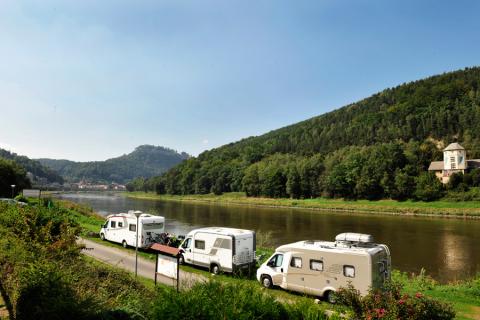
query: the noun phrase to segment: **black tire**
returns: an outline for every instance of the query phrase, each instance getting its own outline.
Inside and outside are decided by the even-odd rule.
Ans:
[[[326,301],[330,303],[331,304],[336,304],[337,301],[335,292],[330,290],[325,293],[325,297]]]
[[[124,248],[128,248],[128,245],[126,241],[124,240],[122,241],[122,245]]]
[[[178,260],[178,261],[180,265],[184,265],[185,264],[185,260],[183,254],[180,254]]]
[[[215,274],[213,275],[218,275],[220,272],[221,271],[219,266],[216,264],[212,264],[210,269],[211,273]]]
[[[270,276],[266,275],[262,275],[261,280],[261,282],[262,286],[268,289],[269,289],[273,288],[273,282]]]
[[[104,233],[101,233],[100,235],[100,239],[103,241],[105,241],[105,237]]]

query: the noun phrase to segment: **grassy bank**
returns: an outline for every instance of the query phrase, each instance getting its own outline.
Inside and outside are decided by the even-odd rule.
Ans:
[[[243,193],[227,193],[220,195],[209,194],[203,195],[158,195],[154,193],[132,192],[123,195],[133,198],[172,201],[199,202],[215,204],[234,205],[244,205],[274,207],[340,211],[366,213],[410,215],[415,215],[455,217],[480,218],[480,201],[434,201],[430,202],[416,201],[410,201],[380,200],[376,201],[362,200],[351,201],[351,200],[321,198],[309,199],[286,199],[258,198],[248,197]]]

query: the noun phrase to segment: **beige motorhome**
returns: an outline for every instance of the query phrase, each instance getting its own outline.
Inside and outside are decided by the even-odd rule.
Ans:
[[[281,246],[277,248],[275,253],[257,270],[257,278],[264,287],[270,288],[274,286],[278,286],[284,289],[326,298],[330,302],[334,302],[334,292],[341,287],[345,287],[350,283],[363,295],[367,293],[370,288],[381,288],[390,275],[391,263],[390,252],[387,246],[382,244],[374,244],[372,236],[358,233],[341,233],[335,238],[335,242],[321,241],[301,241]]]

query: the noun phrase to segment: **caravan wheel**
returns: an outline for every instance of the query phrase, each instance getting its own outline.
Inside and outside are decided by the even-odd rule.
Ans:
[[[263,286],[264,287],[270,289],[273,287],[273,283],[271,277],[267,275],[263,275],[261,278],[261,283]]]
[[[217,264],[213,264],[210,269],[211,269],[211,271],[214,275],[218,275],[220,272],[220,268]]]
[[[181,265],[185,264],[185,260],[183,254],[180,254],[178,260],[179,264]]]
[[[331,304],[335,304],[336,302],[336,295],[334,291],[327,291],[325,294],[326,300]]]
[[[124,239],[122,242],[122,246],[125,248],[129,247],[128,246],[126,241]]]

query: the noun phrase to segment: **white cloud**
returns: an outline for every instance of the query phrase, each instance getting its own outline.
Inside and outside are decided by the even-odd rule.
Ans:
[[[202,144],[205,145],[206,145],[210,142],[209,141],[208,139],[204,139],[203,141],[202,139]]]

